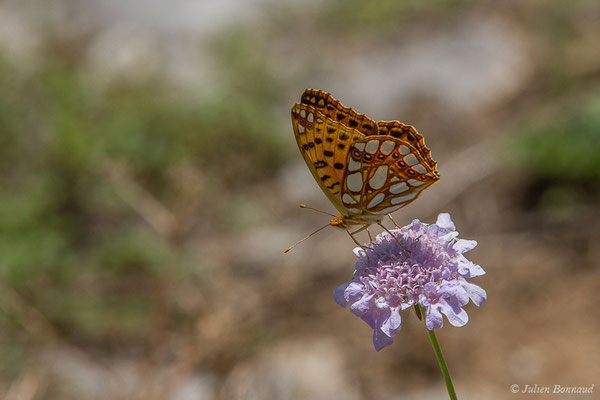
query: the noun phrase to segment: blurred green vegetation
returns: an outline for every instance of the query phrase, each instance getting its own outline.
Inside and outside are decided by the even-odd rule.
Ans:
[[[118,192],[118,184],[110,179],[110,167],[123,166],[131,181],[169,209],[174,208],[189,183],[178,177],[181,171],[192,171],[202,184],[192,208],[196,224],[210,230],[231,222],[225,209],[216,207],[229,192],[241,191],[272,176],[285,157],[279,125],[281,121],[271,112],[282,101],[280,85],[271,75],[261,54],[260,38],[237,29],[215,40],[214,55],[221,79],[210,93],[181,95],[162,83],[161,77],[141,83],[117,82],[107,87],[97,87],[87,81],[81,66],[56,56],[48,57],[33,69],[21,70],[5,60],[0,60],[0,219],[0,281],[5,289],[12,288],[25,303],[41,311],[53,328],[72,340],[103,344],[107,339],[144,338],[162,287],[191,265],[200,269],[202,261],[186,252],[186,235],[168,236],[155,231]],[[3,302],[0,341],[8,340],[13,346],[0,345],[0,359],[17,362],[20,346],[28,345],[18,339],[23,328],[22,311],[1,286],[7,297]]]
[[[564,219],[574,215],[578,207],[596,202],[600,192],[600,126],[600,96],[594,95],[570,107],[563,107],[555,112],[552,118],[534,123],[514,138],[507,147],[513,152],[513,158],[517,163],[518,168],[529,181],[525,200],[527,208],[539,208],[555,219]]]
[[[448,17],[449,13],[457,11],[472,2],[471,0],[448,1],[444,0],[410,0],[406,1],[386,0],[363,1],[359,0],[335,0],[325,3],[323,11],[320,15],[323,27],[340,31],[363,32],[372,32],[378,34],[397,30],[405,22],[417,17],[430,19],[440,16]]]
[[[516,149],[520,164],[534,174],[558,180],[585,181],[600,181],[600,96],[595,96],[573,110],[561,110],[559,118],[531,127],[518,138]]]

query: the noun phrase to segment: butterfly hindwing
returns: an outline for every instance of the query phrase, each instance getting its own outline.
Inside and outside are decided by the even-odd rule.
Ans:
[[[416,154],[418,154],[426,158],[428,163],[432,165],[435,171],[436,162],[432,160],[430,155],[431,153],[429,149],[425,145],[423,136],[419,134],[413,126],[404,124],[398,121],[378,121],[377,123],[379,135],[384,135],[391,136],[409,144],[414,148]]]
[[[376,135],[368,137],[353,143],[348,154],[347,170],[343,180],[342,191],[342,203],[344,207],[357,210],[356,213],[360,215],[376,214],[381,215],[390,213],[414,201],[423,190],[439,179],[435,163],[428,155],[420,153],[415,146],[408,141],[389,136]]]

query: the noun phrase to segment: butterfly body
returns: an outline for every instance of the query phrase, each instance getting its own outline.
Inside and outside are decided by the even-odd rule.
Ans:
[[[381,221],[384,216],[391,213],[415,200],[420,193],[439,179],[439,174],[421,135],[411,126],[395,121],[375,121],[344,106],[327,92],[307,88],[303,94],[300,102],[292,106],[292,124],[299,149],[313,176],[325,194],[340,213],[338,217],[331,220],[330,225],[343,228],[353,225],[367,226]]]

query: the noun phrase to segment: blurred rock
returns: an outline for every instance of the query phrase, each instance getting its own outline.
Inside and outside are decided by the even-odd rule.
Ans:
[[[216,378],[215,380],[212,375],[196,373],[179,383],[177,387],[172,391],[170,399],[173,400],[210,400],[214,398]]]
[[[115,399],[126,398],[130,399],[153,398],[165,398],[175,400],[206,400],[214,398],[215,386],[215,379],[213,375],[196,372],[190,375],[174,376],[167,373],[167,367],[162,365],[155,368],[139,360],[119,359],[106,359],[100,360],[73,348],[60,347],[43,350],[40,357],[43,364],[49,372],[52,390],[68,393],[66,398],[89,399]]]
[[[146,29],[127,24],[114,24],[101,31],[92,42],[87,50],[87,68],[95,78],[104,83],[114,79],[132,80],[136,81],[150,78],[164,69],[165,57],[164,50],[158,41],[156,35]]]
[[[224,386],[221,396],[226,399],[237,400],[269,400],[274,399],[315,400],[326,400],[335,399],[354,400],[360,398],[357,386],[344,368],[344,357],[341,349],[333,341],[318,339],[313,340],[295,341],[278,345],[255,358],[237,366],[230,374]]]
[[[349,58],[345,60],[335,59],[340,73],[331,86],[336,89],[336,93],[349,104],[365,104],[364,95],[368,96],[369,102],[360,110],[377,119],[382,119],[387,115],[396,115],[398,108],[407,108],[412,99],[423,96],[438,101],[455,112],[474,112],[501,102],[518,92],[532,75],[533,65],[525,36],[514,23],[496,17],[492,18],[476,14],[456,21],[453,26],[431,32],[421,32],[422,36],[413,35],[408,37],[399,45],[376,46],[370,49],[361,49],[362,57],[356,57],[357,51],[347,51]]]
[[[508,364],[512,376],[516,379],[521,379],[526,381],[539,379],[543,370],[543,365],[545,364],[544,355],[537,349],[530,345],[520,346],[512,351],[508,359]]]
[[[161,77],[174,86],[186,89],[190,93],[199,88],[209,85],[211,73],[215,71],[211,58],[207,57],[206,50],[198,37],[182,36],[170,36],[164,37],[158,32],[142,25],[137,25],[130,23],[110,24],[100,31],[92,41],[87,49],[86,66],[91,75],[101,86],[116,80],[121,80],[137,82]]]
[[[98,20],[106,22],[113,22],[137,25],[150,30],[161,32],[165,34],[179,34],[208,35],[228,24],[252,19],[257,17],[264,0],[224,0],[216,2],[211,1],[179,0],[168,1],[160,0],[106,0],[100,1],[90,0],[78,1],[78,7],[92,15]],[[63,0],[63,2],[72,3],[72,0]]]
[[[39,49],[40,43],[40,36],[33,23],[21,9],[10,3],[0,4],[0,54],[5,59],[18,62],[23,65],[32,67],[31,62]]]
[[[139,376],[133,363],[124,361],[114,362],[109,368],[102,363],[95,361],[86,354],[78,352],[74,349],[61,347],[55,347],[42,352],[41,358],[49,370],[54,384],[60,387],[68,388],[69,392],[79,393],[84,399],[97,399],[114,398],[117,394],[130,396],[135,393],[135,389],[139,384]]]

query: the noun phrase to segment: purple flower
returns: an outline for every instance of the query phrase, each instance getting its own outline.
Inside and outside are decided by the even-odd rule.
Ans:
[[[351,312],[361,318],[374,330],[373,343],[377,351],[391,344],[394,336],[401,330],[401,311],[418,304],[425,309],[424,317],[428,329],[436,329],[443,326],[443,314],[451,324],[458,327],[463,326],[468,322],[468,315],[462,307],[470,300],[479,307],[486,299],[486,291],[466,279],[486,274],[483,269],[465,258],[463,254],[477,246],[476,241],[459,239],[449,213],[439,214],[436,224],[429,225],[416,220],[404,227],[390,231],[393,235],[382,231],[368,247],[368,257],[362,248],[356,247],[354,251],[358,259],[353,279],[350,283],[339,286],[334,293],[334,299],[340,306],[346,307],[349,303]]]

